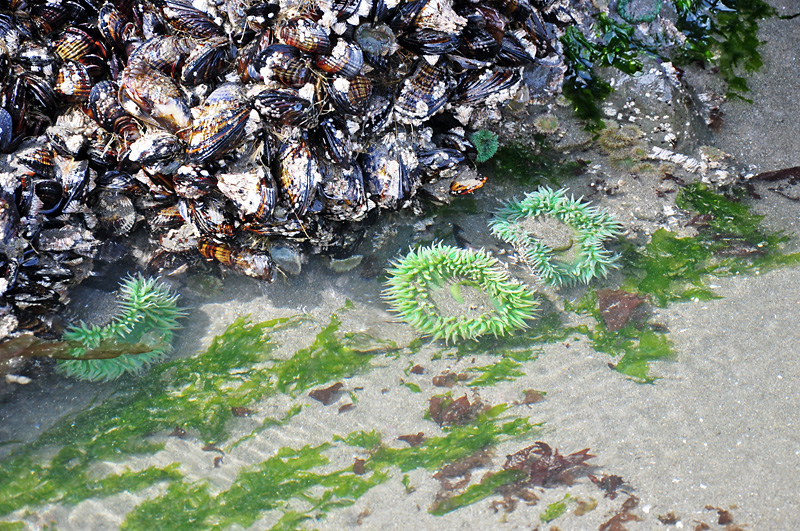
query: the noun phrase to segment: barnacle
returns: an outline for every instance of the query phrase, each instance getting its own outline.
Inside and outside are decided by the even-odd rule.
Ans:
[[[534,294],[524,285],[510,278],[498,261],[481,250],[466,250],[438,243],[427,247],[420,247],[394,262],[382,296],[400,317],[423,333],[449,342],[461,339],[474,339],[487,334],[500,336],[527,326],[526,321],[536,317],[538,302]]]
[[[153,278],[146,279],[140,276],[126,278],[121,284],[118,295],[118,312],[111,322],[104,326],[81,324],[72,327],[64,333],[63,340],[75,346],[71,348],[69,354],[76,358],[84,358],[88,352],[95,351],[110,343],[116,346],[129,345],[138,353],[129,353],[103,359],[60,359],[56,370],[66,376],[89,381],[112,381],[125,374],[134,374],[162,359],[170,349],[174,330],[178,328],[178,320],[186,314],[177,305],[177,295],[166,285]],[[140,345],[146,345],[146,350],[142,353]]]
[[[578,282],[588,283],[592,278],[606,275],[609,269],[615,266],[618,257],[604,247],[604,242],[616,236],[620,230],[620,226],[610,214],[566,195],[566,189],[554,190],[544,187],[537,191],[529,193],[521,200],[515,200],[494,213],[490,226],[494,235],[514,246],[523,261],[546,283],[556,285],[569,285]]]

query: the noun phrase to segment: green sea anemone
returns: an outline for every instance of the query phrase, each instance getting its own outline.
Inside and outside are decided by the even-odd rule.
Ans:
[[[476,149],[477,153],[476,162],[481,163],[488,161],[498,151],[498,136],[494,133],[486,129],[482,129],[471,134],[469,139]]]
[[[389,277],[383,292],[383,297],[400,317],[426,335],[449,342],[459,338],[474,339],[489,333],[499,336],[527,326],[526,321],[535,318],[538,302],[534,294],[524,285],[512,279],[498,261],[481,250],[466,250],[438,243],[412,250],[404,257],[394,262],[388,272]]]
[[[118,312],[109,324],[102,326],[82,324],[70,327],[64,334],[63,340],[72,346],[68,354],[76,359],[58,360],[57,371],[72,378],[94,381],[108,381],[116,379],[127,373],[137,373],[146,367],[161,360],[170,349],[174,330],[179,327],[178,320],[186,314],[177,305],[178,295],[172,292],[168,286],[154,278],[127,277],[121,284],[118,296]],[[97,359],[85,359],[105,350],[111,344],[119,350],[119,346],[130,345],[130,352]]]
[[[621,227],[610,214],[566,195],[566,189],[554,191],[546,186],[535,192],[529,193],[520,201],[515,200],[495,213],[490,225],[493,233],[501,239],[513,245],[524,262],[546,283],[554,285],[569,285],[579,282],[587,283],[593,278],[606,275],[609,269],[615,266],[618,256],[604,248],[604,242],[618,234]]]
[[[551,114],[544,114],[539,116],[535,119],[533,124],[535,129],[542,134],[553,134],[559,129],[559,122],[557,117]]]

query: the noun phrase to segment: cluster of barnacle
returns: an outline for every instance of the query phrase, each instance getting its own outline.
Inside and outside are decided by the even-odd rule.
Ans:
[[[469,133],[499,117],[498,109],[520,88],[524,67],[547,69],[562,64],[558,28],[569,22],[569,0],[297,0],[152,0],[112,0],[99,6],[90,0],[0,0],[0,81],[3,85],[0,115],[0,202],[4,234],[2,257],[5,303],[14,313],[63,299],[62,282],[72,281],[78,263],[85,265],[143,224],[159,256],[188,251],[258,278],[272,279],[274,267],[268,248],[278,241],[302,242],[320,250],[349,246],[353,227],[372,212],[414,206],[418,192],[433,182],[449,181],[452,194],[468,193],[481,185],[483,178],[459,179],[459,173],[477,157]]]

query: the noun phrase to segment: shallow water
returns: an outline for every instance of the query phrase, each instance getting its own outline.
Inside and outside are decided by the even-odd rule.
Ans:
[[[453,345],[422,339],[391,315],[380,297],[385,267],[412,245],[437,241],[455,244],[454,230],[471,245],[495,252],[522,280],[534,281],[524,268],[515,265],[486,227],[491,212],[508,200],[534,188],[541,181],[496,172],[483,189],[444,208],[429,208],[421,219],[406,213],[389,214],[367,232],[360,250],[365,260],[350,272],[334,273],[324,257],[308,257],[301,274],[282,276],[269,285],[233,275],[214,293],[203,292],[184,279],[172,280],[189,312],[165,368],[106,384],[72,382],[51,373],[33,381],[0,403],[0,456],[4,456],[0,529],[90,529],[229,528],[408,529],[532,528],[564,509],[552,522],[562,529],[594,529],[619,514],[627,529],[653,529],[672,512],[683,527],[722,529],[725,516],[750,529],[790,529],[800,518],[797,502],[799,453],[796,434],[800,410],[797,318],[800,268],[708,280],[721,299],[652,307],[646,322],[661,325],[674,348],[674,360],[651,363],[655,384],[641,384],[608,367],[620,360],[597,350],[584,333],[540,337],[538,328],[510,339]],[[755,173],[800,164],[794,127],[798,109],[784,99],[785,58],[793,35],[775,20],[765,22],[765,66],[751,84],[758,95],[753,108],[732,102],[726,109],[729,125],[710,140]],[[446,480],[476,485],[502,469],[507,456],[537,442],[543,441],[564,455],[590,447],[592,467],[533,490],[538,502],[493,494],[438,517],[442,497],[465,490],[444,491],[437,472],[460,458],[473,456],[473,463]],[[665,183],[657,177],[630,178],[612,167],[599,151],[579,146],[570,156],[592,161],[587,174],[560,182],[578,195],[590,196],[620,218],[634,241],[659,226],[685,232],[689,214],[674,213],[674,196],[655,193]],[[495,408],[463,426],[441,426],[426,416],[433,396],[448,393]],[[770,230],[795,229],[798,217],[796,204],[756,184],[760,198],[748,200]],[[565,327],[597,324],[563,307],[582,298],[586,288],[542,288],[543,312]],[[290,322],[265,329],[266,337],[241,331],[241,341],[218,344],[219,363],[201,363],[214,339],[244,315],[252,323],[288,317]],[[598,488],[586,475],[619,475],[625,482],[614,499]],[[589,182],[610,175],[622,181],[614,195],[598,194]],[[784,109],[783,121],[759,127],[752,117],[765,109],[778,114]],[[327,406],[308,394],[341,382]],[[557,108],[565,134],[561,147],[580,132]],[[75,294],[76,305],[95,303],[98,292],[89,288]],[[591,287],[617,286],[626,273],[619,270]],[[427,441],[418,450],[398,437],[421,433]],[[690,154],[702,141],[687,133],[681,148]],[[543,391],[544,401],[525,404],[526,390]],[[453,388],[434,385],[434,377],[449,373]],[[638,506],[622,512],[631,495],[638,497]],[[30,467],[31,475],[20,474],[15,465]],[[149,475],[126,474],[150,468]]]

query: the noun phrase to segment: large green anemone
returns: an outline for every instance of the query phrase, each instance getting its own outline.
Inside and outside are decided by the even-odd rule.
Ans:
[[[438,243],[412,250],[404,257],[394,262],[389,270],[383,297],[400,317],[423,333],[449,342],[459,339],[475,339],[486,334],[499,336],[527,326],[526,321],[535,318],[538,302],[536,296],[524,285],[512,279],[498,261],[481,250],[465,250]]]
[[[154,278],[127,277],[121,284],[118,296],[118,312],[110,323],[104,326],[82,324],[68,328],[62,339],[72,345],[68,354],[79,359],[58,361],[57,370],[66,376],[91,381],[108,381],[116,379],[125,373],[133,374],[162,359],[170,349],[174,330],[179,327],[178,320],[186,314],[177,305],[178,295],[172,292],[168,286]],[[115,354],[120,351],[124,351],[127,344],[131,353]],[[103,352],[111,352],[110,357],[104,357]]]
[[[491,230],[496,236],[512,245],[525,263],[546,283],[554,285],[569,285],[579,282],[587,283],[593,278],[606,275],[609,269],[615,266],[618,256],[604,247],[604,242],[619,234],[621,227],[609,213],[566,195],[566,189],[554,190],[544,187],[527,195],[521,200],[515,200],[496,212],[490,223]]]

